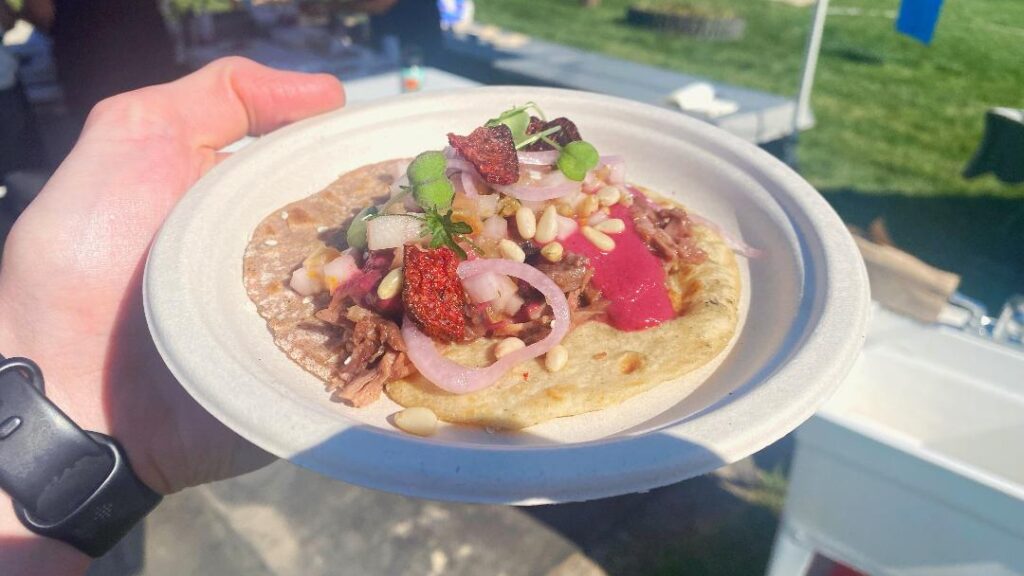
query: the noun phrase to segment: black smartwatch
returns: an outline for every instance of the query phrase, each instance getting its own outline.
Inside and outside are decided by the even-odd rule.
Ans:
[[[140,520],[156,507],[162,497],[139,480],[130,468],[124,451],[112,438],[98,433],[83,431],[44,396],[43,375],[36,363],[24,358],[5,359],[0,355],[0,488],[13,498],[18,519],[30,530],[41,535],[66,542],[92,557],[101,556],[110,549]]]

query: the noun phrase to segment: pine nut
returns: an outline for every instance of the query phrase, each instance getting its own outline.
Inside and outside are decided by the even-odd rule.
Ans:
[[[615,218],[611,218],[594,225],[594,228],[599,231],[608,234],[618,234],[625,231],[625,224],[623,220]]]
[[[545,259],[551,262],[558,262],[562,260],[564,252],[564,248],[561,243],[555,241],[545,245],[540,252]]]
[[[589,226],[582,226],[582,233],[587,240],[588,240],[601,251],[608,252],[614,250],[615,246],[614,240],[606,234]]]
[[[563,345],[557,345],[550,350],[545,356],[544,364],[548,371],[553,372],[560,371],[566,365],[568,358],[568,351]]]
[[[537,230],[537,221],[534,212],[530,209],[524,206],[520,206],[516,211],[515,216],[517,228],[520,236],[524,239],[533,239]]]
[[[502,239],[498,245],[499,251],[504,258],[518,262],[525,262],[525,252],[513,241],[506,239]]]
[[[494,353],[495,359],[499,359],[517,350],[524,348],[525,344],[521,339],[514,337],[510,337],[504,339],[494,347]]]
[[[621,198],[621,192],[616,186],[605,186],[599,190],[596,194],[600,204],[604,206],[611,206],[617,203]]]
[[[377,288],[377,296],[383,300],[387,300],[396,296],[401,289],[404,277],[403,272],[403,268],[395,268],[388,273],[381,281]]]
[[[580,203],[577,212],[578,217],[584,218],[589,216],[598,210],[599,206],[599,202],[596,196],[592,195],[586,195],[584,199]]]
[[[422,436],[429,436],[435,434],[438,424],[438,419],[435,413],[430,409],[423,407],[413,407],[402,410],[394,415],[394,421],[396,426],[402,430],[411,434]]]
[[[514,216],[516,212],[521,205],[520,201],[514,198],[507,196],[501,196],[498,201],[497,212],[500,216],[505,217]]]
[[[554,240],[557,235],[558,229],[558,215],[554,205],[550,205],[545,208],[539,221],[537,224],[536,233],[534,237],[535,241],[541,244],[545,244]]]

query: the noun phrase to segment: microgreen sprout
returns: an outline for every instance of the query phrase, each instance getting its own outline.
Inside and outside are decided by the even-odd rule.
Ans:
[[[526,138],[516,144],[516,149],[518,150],[526,147],[540,140],[543,140],[557,149],[559,146],[550,140],[549,136],[554,134],[561,130],[561,126],[554,126],[537,133],[526,136]]]
[[[529,102],[522,106],[512,108],[501,113],[497,118],[492,118],[485,123],[485,127],[494,127],[504,124],[510,129],[517,149],[524,147],[538,139],[534,138],[528,142],[525,141],[535,135],[526,134],[530,123],[530,115],[529,110],[535,112],[538,117],[546,122],[546,117],[542,110],[533,102]]]
[[[447,166],[447,161],[443,153],[439,151],[427,151],[418,155],[410,164],[407,169],[407,174],[410,182],[414,185],[429,182],[445,175],[445,171]]]
[[[575,181],[580,181],[584,180],[588,171],[596,167],[599,161],[599,155],[595,147],[584,141],[573,141],[561,148],[557,162],[557,166],[568,179]]]
[[[447,160],[441,151],[428,151],[420,154],[412,162],[407,169],[407,175],[410,181],[413,195],[417,202],[425,209],[431,208],[444,211],[450,208],[455,192],[451,183],[446,176]]]

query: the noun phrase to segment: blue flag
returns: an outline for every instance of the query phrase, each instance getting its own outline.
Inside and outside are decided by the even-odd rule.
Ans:
[[[930,44],[939,16],[943,0],[903,0],[896,23],[896,30],[917,39],[925,44]]]

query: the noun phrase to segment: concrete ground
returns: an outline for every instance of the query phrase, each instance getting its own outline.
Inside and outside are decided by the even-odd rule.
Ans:
[[[361,574],[453,576],[486,575],[597,576],[627,574],[762,574],[772,541],[785,485],[780,472],[773,483],[764,468],[783,466],[790,452],[786,442],[754,458],[731,465],[714,474],[645,493],[576,504],[527,508],[442,503],[397,496],[336,482],[280,461],[260,471],[171,496],[110,554],[95,563],[88,576],[291,575]]]

